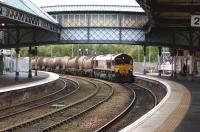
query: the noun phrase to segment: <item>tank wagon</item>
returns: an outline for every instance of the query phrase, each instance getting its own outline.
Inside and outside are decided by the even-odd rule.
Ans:
[[[79,56],[75,56],[77,57],[70,58],[67,63],[65,68],[65,72],[68,73],[75,75],[79,74],[78,73],[78,61],[80,57]]]
[[[65,68],[68,62],[68,60],[71,58],[68,56],[64,56],[66,57],[59,57],[58,62],[57,60],[55,67],[56,65],[55,69],[56,67],[55,71],[56,69],[57,73],[64,73],[65,72]]]
[[[117,82],[126,82],[132,80],[133,65],[133,61],[131,57],[129,55],[123,54],[109,54],[109,55],[89,56],[78,56],[70,58],[71,57],[58,57],[49,59],[49,61],[43,60],[44,58],[40,62],[38,58],[38,68],[41,70],[45,70],[44,67],[46,67],[46,70],[49,69],[52,71],[59,73],[63,73],[75,75],[81,75],[98,78],[109,80]],[[43,63],[46,62],[46,64]],[[40,65],[42,64],[43,66]]]
[[[37,63],[38,69],[43,70],[47,70],[48,63],[49,59],[48,57],[40,57],[37,59]]]

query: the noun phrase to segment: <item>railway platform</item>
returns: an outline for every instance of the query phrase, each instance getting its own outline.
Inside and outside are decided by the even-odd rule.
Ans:
[[[161,132],[165,131],[169,132],[174,131],[182,132],[187,131],[193,131],[198,130],[198,118],[199,118],[198,114],[195,113],[199,111],[195,107],[199,105],[198,101],[200,92],[196,92],[198,91],[197,86],[199,86],[199,82],[198,81],[190,82],[185,78],[174,80],[169,77],[164,77],[160,78],[156,77],[139,75],[135,75],[137,76],[157,81],[158,82],[165,85],[167,89],[167,94],[159,104],[146,114],[140,118],[132,124],[131,124],[122,130],[120,131],[123,132],[134,132],[132,131],[141,132],[147,132],[145,131],[152,132]],[[190,91],[193,90],[195,91]]]
[[[180,124],[175,130],[175,132],[191,132],[198,131],[200,128],[199,121],[200,123],[200,88],[200,78],[198,77],[193,78],[193,81],[188,81],[188,78],[179,76],[179,77],[175,79],[170,77],[161,77],[168,80],[172,80],[177,82],[185,86],[189,91],[191,95],[191,103],[189,109]]]
[[[60,76],[54,73],[45,72],[39,71],[38,74],[38,76],[34,76],[30,79],[31,78],[26,78],[28,77],[28,73],[22,72],[24,73],[20,73],[20,75],[18,81],[15,81],[15,73],[7,73],[3,75],[0,76],[0,93],[7,92],[15,90],[23,89],[31,87],[37,86],[51,82],[57,80],[59,77]]]

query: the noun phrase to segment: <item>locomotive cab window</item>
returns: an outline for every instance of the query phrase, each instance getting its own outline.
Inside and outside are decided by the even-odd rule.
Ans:
[[[99,66],[98,65],[98,61],[95,61],[95,67]]]
[[[132,58],[128,56],[122,55],[120,56],[118,56],[115,60],[115,64],[118,65],[131,64],[132,64]]]
[[[109,60],[107,63],[107,68],[109,68],[110,70],[111,66],[111,62]]]

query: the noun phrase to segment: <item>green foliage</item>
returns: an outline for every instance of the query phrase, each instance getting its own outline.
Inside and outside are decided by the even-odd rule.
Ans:
[[[62,56],[76,56],[80,54],[79,49],[83,49],[81,50],[85,53],[82,54],[86,54],[86,50],[84,49],[88,49],[88,54],[91,55],[109,54],[126,53],[128,52],[130,46],[126,45],[120,45],[102,44],[76,44],[72,45],[57,45],[39,46],[38,49],[38,56],[53,56],[57,57]]]
[[[143,60],[144,54],[143,56],[144,52],[142,51],[144,51],[142,46],[135,46],[132,48],[131,49],[128,54],[131,56],[132,56],[133,60],[136,62],[142,62]]]
[[[21,48],[20,51],[20,55],[21,57],[25,57],[28,56],[28,48],[26,46],[25,48]]]
[[[128,54],[133,57],[134,61],[139,62],[143,62],[144,52],[143,46],[139,45],[132,45],[108,44],[75,44],[71,45],[71,44],[60,45],[54,44],[56,45],[52,45],[38,46],[38,56],[50,57],[52,56],[53,57],[72,56],[76,56],[80,54],[79,49],[83,49],[82,50],[86,56],[86,50],[84,49],[88,49],[88,55],[96,55],[113,54],[124,53]],[[158,52],[158,47],[157,47],[150,46],[146,47],[147,56],[146,57],[146,61],[149,61],[149,56],[150,58],[150,62],[156,62],[158,57],[157,58]],[[21,48],[20,52],[20,56],[23,57],[28,56],[28,48]],[[167,48],[163,48],[162,51],[165,52],[170,50]],[[13,49],[13,56],[15,56],[15,52]],[[150,52],[149,51],[150,48]]]
[[[151,46],[147,47],[147,61],[150,62],[148,61],[153,62],[157,62],[158,58],[158,47],[154,47]],[[149,61],[149,59],[150,59],[150,60]]]
[[[143,62],[144,54],[144,47],[139,45],[138,46],[134,46],[130,51],[128,54],[132,56],[135,62]],[[158,56],[158,47],[149,46],[147,47],[146,48],[146,61],[155,62],[157,62]],[[165,51],[167,50],[166,48]]]

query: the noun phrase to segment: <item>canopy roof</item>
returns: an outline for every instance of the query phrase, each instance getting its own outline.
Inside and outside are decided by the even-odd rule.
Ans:
[[[37,6],[29,0],[0,0],[0,12],[1,22],[4,22],[8,25],[6,26],[10,26],[14,27],[16,25],[23,24],[23,26],[33,26],[38,27],[51,31],[58,32],[60,26],[59,26],[57,21],[45,12],[44,10]]]
[[[108,61],[112,60],[116,60],[114,59],[122,55],[124,55],[128,56],[128,55],[120,53],[118,54],[114,54],[100,55],[95,57],[94,60],[99,60],[97,61],[102,60],[110,60]],[[131,57],[130,56],[130,58],[131,58]]]
[[[49,15],[43,10],[39,7],[37,6],[29,0],[0,0],[0,3],[6,5],[11,6],[18,9],[22,10],[28,13],[32,14],[36,16],[38,16],[44,19],[49,21],[50,22],[55,23],[59,23],[56,20]]]
[[[145,11],[139,6],[133,6],[117,5],[59,5],[55,6],[43,6],[42,8],[47,12],[88,12],[86,11],[93,12],[106,12],[104,11],[109,12],[135,12],[142,13]]]
[[[185,28],[190,27],[190,23],[191,15],[200,14],[200,0],[137,0],[137,2],[141,5],[148,15],[150,19],[152,26],[159,27],[182,28]]]

